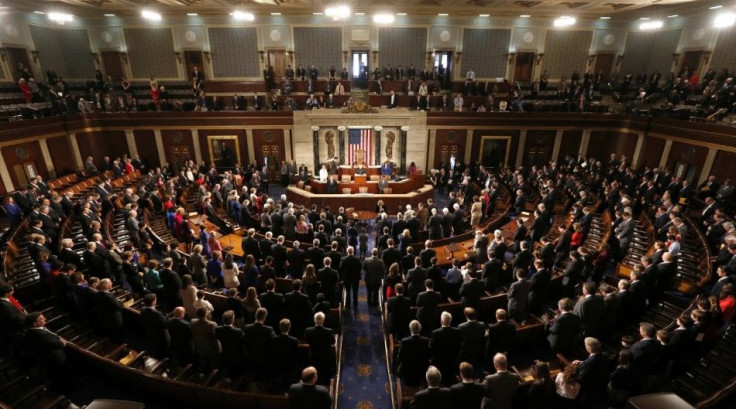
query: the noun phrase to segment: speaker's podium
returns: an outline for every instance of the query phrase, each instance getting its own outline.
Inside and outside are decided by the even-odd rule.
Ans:
[[[367,175],[364,174],[362,175],[355,174],[353,177],[355,183],[361,185],[365,185],[367,181]]]

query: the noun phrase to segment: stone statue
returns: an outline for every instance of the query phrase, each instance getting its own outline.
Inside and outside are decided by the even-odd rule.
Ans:
[[[327,157],[331,159],[335,157],[334,133],[331,131],[327,131],[325,135],[325,140],[327,144],[327,151],[328,149]]]
[[[390,131],[387,134],[387,140],[388,140],[385,151],[386,157],[388,160],[392,160],[393,144],[395,140],[395,136],[394,132]]]

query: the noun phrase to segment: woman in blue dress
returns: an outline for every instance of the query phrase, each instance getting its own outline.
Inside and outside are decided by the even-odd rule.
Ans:
[[[200,224],[199,227],[200,231],[199,232],[199,243],[202,247],[202,251],[201,254],[206,257],[210,255],[209,236],[207,232],[204,224]]]

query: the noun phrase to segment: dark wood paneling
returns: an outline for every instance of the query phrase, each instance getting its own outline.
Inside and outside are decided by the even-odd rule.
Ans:
[[[443,151],[450,152],[452,146],[456,146],[456,153],[455,153],[457,160],[463,161],[465,157],[467,133],[467,130],[463,129],[454,130],[438,129],[436,133],[435,154],[434,158],[429,158],[434,162],[430,163],[432,168],[438,168],[443,161],[443,155],[445,161],[449,160],[449,153],[443,153]]]
[[[186,159],[188,150],[188,156],[191,160],[195,160],[194,151],[194,143],[191,131],[189,130],[184,129],[180,130],[162,130],[161,133],[164,146],[166,161],[173,166],[176,171],[179,167]]]
[[[722,151],[717,151],[715,158],[710,174],[715,175],[718,181],[722,181],[725,179],[732,179],[733,182],[734,174],[734,165],[736,162],[736,153],[732,152]]]
[[[76,135],[77,140],[81,156],[83,161],[89,156],[93,157],[96,164],[101,163],[104,157],[108,156],[112,159],[129,154],[125,132],[123,131],[100,131],[96,132],[81,132]]]
[[[157,167],[161,165],[158,155],[158,152],[155,140],[154,132],[151,130],[134,130],[134,140],[138,154],[150,167]]]
[[[552,151],[554,147],[556,132],[555,130],[529,130],[527,133],[524,149],[524,155],[522,161],[522,165],[529,167],[533,165],[541,166],[549,162],[552,156]]]
[[[636,169],[644,169],[645,166],[652,168],[658,167],[660,162],[661,157],[666,141],[663,139],[651,137],[645,137],[642,147],[639,159],[639,163]]]
[[[574,157],[577,157],[582,139],[582,131],[578,130],[567,130],[563,132],[562,139],[560,146],[560,150],[558,158],[561,159],[566,155],[570,155]]]
[[[471,155],[471,162],[477,161],[480,154],[481,146],[481,141],[483,136],[511,136],[511,141],[509,150],[507,166],[512,167],[517,167],[521,165],[515,163],[517,154],[519,139],[519,131],[514,129],[501,130],[495,129],[476,129],[473,135]]]
[[[687,169],[687,173],[691,182],[697,182],[707,155],[708,148],[700,146],[678,142],[673,142],[667,162],[667,166],[674,170],[676,165],[679,163],[684,163],[688,165]]]
[[[607,159],[612,152],[618,155],[625,154],[630,161],[634,152],[638,135],[631,133],[625,133],[613,131],[593,131],[591,134],[586,156],[594,156],[596,159],[603,160]]]
[[[77,169],[72,150],[68,140],[66,136],[47,139],[47,143],[56,176],[59,177],[69,174],[74,173]]]
[[[23,184],[27,183],[27,179],[18,177],[15,166],[21,166],[20,171],[22,172],[24,164],[33,163],[36,170],[44,179],[48,179],[48,172],[44,162],[40,146],[37,140],[31,142],[8,146],[2,148],[2,155],[14,186],[16,188]]]
[[[239,151],[240,157],[240,164],[247,164],[249,160],[247,150],[247,142],[246,131],[243,129],[208,129],[199,131],[200,148],[202,153],[202,159],[208,163],[211,163],[210,158],[210,152],[211,148],[208,144],[207,137],[219,135],[222,136],[237,136],[237,141],[236,145]],[[282,130],[278,130],[278,134],[282,135]],[[281,139],[283,145],[283,135]],[[272,130],[276,134],[276,130]]]
[[[280,170],[280,162],[286,159],[285,152],[285,148],[284,135],[282,129],[252,129],[253,138],[254,152],[255,156],[254,160],[258,163],[259,167],[263,167],[265,152],[267,152],[270,159],[270,168],[272,172],[271,181],[275,180],[274,175],[278,174]],[[274,147],[278,150],[278,154],[274,153]],[[314,164],[306,163],[308,167]],[[272,136],[267,136],[269,131]]]

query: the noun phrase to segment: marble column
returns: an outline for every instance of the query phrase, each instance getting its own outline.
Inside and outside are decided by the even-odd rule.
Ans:
[[[320,168],[321,168],[319,158],[319,126],[312,126],[311,128],[313,136],[313,148],[314,164],[314,168],[313,175],[317,175]]]
[[[375,137],[374,148],[375,149],[373,161],[373,165],[381,165],[381,136],[382,126],[374,126],[375,133]],[[370,165],[370,158],[366,158],[366,163]]]
[[[409,127],[407,126],[402,126],[400,132],[399,143],[401,155],[400,158],[400,174],[406,174],[406,156],[407,134]]]

